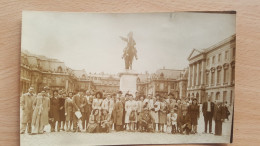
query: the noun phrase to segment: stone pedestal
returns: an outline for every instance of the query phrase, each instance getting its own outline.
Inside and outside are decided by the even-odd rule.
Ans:
[[[137,90],[137,79],[138,73],[134,72],[136,71],[130,70],[126,70],[123,72],[119,73],[120,79],[120,89],[123,93],[123,95],[127,93],[128,92],[134,96],[135,98],[135,94]]]

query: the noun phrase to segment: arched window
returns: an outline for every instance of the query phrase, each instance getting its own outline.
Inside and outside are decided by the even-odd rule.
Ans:
[[[138,84],[140,82],[140,78],[138,76],[137,80]]]
[[[220,98],[220,92],[218,92],[217,91],[215,100],[219,100]]]
[[[86,79],[86,77],[83,73],[82,78],[82,79]]]
[[[57,70],[58,73],[61,73],[62,71],[62,67],[60,65]]]
[[[164,74],[162,72],[160,75],[161,78],[164,78]]]

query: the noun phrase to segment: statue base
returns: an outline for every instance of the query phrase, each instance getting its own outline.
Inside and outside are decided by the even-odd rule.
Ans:
[[[126,70],[123,72],[119,73],[120,81],[120,92],[121,90],[124,96],[127,93],[132,94],[134,98],[135,96],[135,94],[137,90],[137,79],[138,73],[134,72],[136,71],[130,70]]]

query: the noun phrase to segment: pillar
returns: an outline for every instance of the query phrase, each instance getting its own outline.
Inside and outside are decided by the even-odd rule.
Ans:
[[[205,83],[205,78],[204,80],[205,76],[204,78],[205,74],[205,60],[202,61],[201,74],[201,85],[204,85]]]
[[[191,65],[189,65],[189,69],[188,78],[188,87],[191,87]]]
[[[195,85],[194,80],[195,69],[195,65],[193,63],[192,68],[192,86],[194,86]]]
[[[198,62],[196,68],[197,66],[196,70],[197,74],[195,75],[197,76],[196,79],[196,85],[199,85],[199,70],[200,62]]]

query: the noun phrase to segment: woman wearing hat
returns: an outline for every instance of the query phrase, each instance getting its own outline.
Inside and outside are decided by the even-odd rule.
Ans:
[[[197,129],[199,114],[199,105],[197,103],[197,99],[195,98],[193,98],[192,103],[188,108],[188,111],[190,115],[191,121],[192,131],[190,132],[194,134],[197,133]]]

